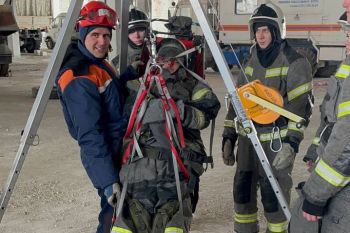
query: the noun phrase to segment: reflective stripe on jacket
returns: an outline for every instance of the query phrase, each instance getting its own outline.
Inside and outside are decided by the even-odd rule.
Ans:
[[[342,90],[339,94],[341,97],[338,112],[338,117],[334,125],[327,144],[322,155],[320,155],[322,159],[318,163],[315,169],[306,183],[303,189],[303,192],[305,196],[305,200],[303,204],[303,210],[311,214],[321,216],[328,201],[346,186],[347,186],[350,180],[350,116],[348,111],[346,110],[350,101],[350,79],[346,78],[343,83]],[[348,57],[347,59],[344,61],[348,61]],[[337,73],[339,75],[339,69]]]

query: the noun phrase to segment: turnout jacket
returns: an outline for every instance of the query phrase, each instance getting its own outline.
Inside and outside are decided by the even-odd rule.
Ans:
[[[320,111],[321,115],[320,124],[317,130],[314,138],[311,145],[309,147],[305,156],[303,160],[306,161],[312,160],[311,161],[315,162],[320,154],[323,154],[324,148],[326,145],[335,123],[337,119],[338,107],[343,87],[343,83],[345,79],[349,76],[350,72],[350,57],[347,57],[341,64],[337,70],[334,76],[331,76],[328,82],[328,86],[326,94],[320,106]]]
[[[203,143],[200,134],[200,130],[204,129],[210,124],[210,120],[215,119],[220,108],[220,103],[217,97],[213,92],[210,87],[206,85],[189,75],[181,66],[174,74],[170,74],[167,72],[163,72],[166,82],[167,88],[171,96],[177,104],[181,116],[182,126],[183,126],[186,149],[201,157],[206,155]],[[158,110],[151,114],[143,120],[142,135],[140,139],[141,143],[146,147],[159,148],[156,150],[170,150],[164,131],[164,123],[162,118],[160,123],[155,115],[161,112],[162,107],[159,107]],[[153,101],[159,101],[157,88],[151,91],[156,98],[150,100],[149,106],[146,112],[150,110]],[[150,120],[145,119],[150,117]]]
[[[264,85],[275,88],[280,93],[283,98],[284,104],[283,108],[304,118],[308,123],[312,108],[310,101],[313,99],[312,92],[312,78],[311,67],[308,61],[289,46],[287,42],[283,41],[280,46],[280,51],[273,63],[267,69],[261,65],[258,58],[256,45],[252,49],[251,56],[245,66],[244,72],[238,77],[237,86],[239,87],[247,83],[245,75],[249,82],[259,79]],[[277,136],[277,134],[271,135],[271,127],[277,126],[281,129],[280,134],[284,142],[290,143],[297,153],[299,144],[302,140],[305,127],[298,129],[296,123],[281,116],[273,123],[269,125],[260,125],[254,122],[261,142],[270,141],[271,138]],[[223,137],[236,138],[235,133],[241,133],[239,129],[235,129],[234,119],[236,115],[231,105],[225,120],[225,127]]]
[[[321,158],[305,184],[303,188],[303,192],[305,199],[302,207],[304,211],[310,214],[318,216],[322,216],[328,201],[346,187],[348,187],[350,180],[350,109],[350,83],[349,74],[350,72],[349,59],[347,58],[338,71],[337,74],[343,73],[343,77],[344,79],[339,102],[336,110],[337,118],[327,143],[322,154],[319,155]]]
[[[138,76],[141,77],[145,73],[146,65],[149,59],[150,55],[150,53],[146,43],[143,43],[143,46],[139,47],[131,46],[129,42],[128,44],[127,64],[127,65],[131,65],[134,61],[140,60],[145,64],[140,66],[137,69]],[[116,57],[112,59],[112,63],[116,70],[118,70],[119,66],[119,60],[120,58],[118,54]]]
[[[123,113],[124,100],[123,91],[125,88],[125,83],[128,79],[136,77],[135,71],[130,65],[124,74],[118,79],[113,69],[104,59],[96,59],[80,44],[72,43],[68,49],[56,81],[59,96],[63,109],[64,117],[67,124],[70,135],[79,143],[82,163],[86,171],[94,186],[99,189],[103,189],[119,180],[119,171],[121,155],[120,152],[122,140],[127,124],[127,118]]]

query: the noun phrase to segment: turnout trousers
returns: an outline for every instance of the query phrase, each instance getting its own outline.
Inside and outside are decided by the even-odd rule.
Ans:
[[[129,209],[130,213],[128,214],[132,221],[127,222],[133,222],[131,229],[136,229],[129,232],[145,233],[184,232],[189,232],[190,225],[192,217],[192,209],[190,197],[182,174],[179,170],[180,176],[181,193],[183,206],[183,213],[180,213],[174,170],[171,155],[167,154],[165,155],[158,151],[151,152],[148,149],[143,158],[139,158],[130,164],[122,167],[120,176],[123,183],[127,178],[128,182],[127,192],[128,198],[125,209]],[[137,210],[133,212],[133,206],[137,206]],[[138,213],[142,213],[142,216],[137,217]]]
[[[267,178],[249,138],[243,136],[239,136],[238,141],[238,146],[236,159],[237,161],[237,167],[233,187],[234,211],[234,230],[238,233],[255,233],[259,232],[257,200],[257,193],[258,187],[260,187],[261,199],[264,209],[264,214],[267,221],[267,233],[282,232],[286,232],[288,225],[288,223],[271,186]],[[291,173],[293,166],[289,167],[280,171],[272,170],[277,180],[288,203],[290,200],[290,193],[292,186],[292,182]],[[270,163],[271,164],[277,153],[273,152],[270,147],[270,141],[261,143],[263,148]],[[273,148],[278,148],[280,144],[280,140],[276,139],[272,141]]]

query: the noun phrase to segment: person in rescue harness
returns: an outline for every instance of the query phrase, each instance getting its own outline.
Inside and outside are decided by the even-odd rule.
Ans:
[[[129,66],[124,74],[118,78],[112,68],[105,59],[109,50],[112,29],[116,27],[117,17],[116,12],[104,3],[99,1],[89,1],[81,10],[77,25],[79,36],[79,41],[71,43],[67,51],[56,80],[59,98],[63,108],[64,117],[71,136],[78,141],[82,163],[93,185],[97,190],[100,200],[101,211],[98,218],[99,222],[96,233],[105,233],[110,232],[112,216],[116,198],[120,193],[119,178],[119,170],[121,166],[121,152],[122,140],[127,124],[127,118],[123,115],[124,99],[123,92],[127,80],[137,77],[136,71],[137,65]]]
[[[274,174],[288,203],[289,203],[292,184],[291,174],[295,157],[298,152],[300,143],[303,139],[303,134],[312,110],[311,102],[312,96],[312,73],[310,63],[292,48],[285,39],[286,27],[285,18],[280,8],[271,2],[259,6],[254,12],[249,20],[250,34],[256,43],[253,47],[250,58],[245,65],[245,69],[238,78],[237,85],[239,87],[254,80],[260,80],[262,84],[278,90],[283,99],[283,108],[304,118],[307,122],[299,129],[294,121],[281,116],[271,124],[261,124],[254,122],[260,142],[271,165]],[[260,186],[261,198],[264,209],[264,214],[267,220],[267,227],[266,232],[287,232],[288,222],[282,210],[266,175],[259,161],[253,146],[243,130],[239,122],[235,122],[236,115],[231,105],[225,120],[222,144],[222,154],[224,163],[232,167],[237,160],[237,166],[233,186],[234,212],[234,230],[239,233],[259,233],[257,201],[257,190]],[[233,150],[237,141],[237,151]]]
[[[331,76],[328,82],[328,86],[326,94],[320,106],[320,111],[321,115],[320,124],[313,139],[312,144],[309,146],[305,156],[304,155],[303,161],[306,162],[309,169],[313,168],[320,155],[324,153],[324,149],[328,141],[330,135],[332,131],[334,125],[337,119],[337,107],[339,103],[344,80],[347,78],[350,73],[350,58],[348,55],[345,60],[341,63],[336,72],[334,76]],[[343,28],[346,34],[350,28],[347,20],[347,14],[348,13],[344,12],[339,19],[338,22]]]
[[[181,162],[178,162],[180,168],[182,162],[190,178],[186,181],[184,171],[180,169],[180,179],[176,182],[176,173],[173,167],[173,153],[170,140],[167,136],[165,129],[167,120],[164,115],[162,101],[159,94],[159,89],[153,86],[148,97],[149,101],[142,120],[142,126],[138,143],[143,155],[137,154],[130,164],[123,165],[120,175],[124,185],[127,180],[127,198],[125,202],[123,216],[118,218],[111,232],[136,232],[140,233],[189,232],[192,216],[190,196],[199,177],[204,171],[203,165],[207,159],[203,142],[200,135],[200,131],[208,126],[211,120],[217,116],[220,107],[220,103],[210,87],[190,75],[180,64],[185,64],[185,57],[175,57],[185,51],[185,47],[176,38],[164,38],[157,47],[157,62],[162,68],[162,73],[171,97],[176,103],[180,115],[185,147],[181,149],[177,148],[181,157]],[[179,208],[180,204],[177,190],[181,186],[181,192],[183,211]],[[171,113],[175,118],[176,114],[174,108]],[[174,118],[173,124],[178,127],[178,123]]]
[[[350,190],[350,159],[349,154],[350,136],[349,132],[350,128],[350,115],[349,111],[350,101],[350,80],[348,73],[343,82],[340,100],[337,107],[337,118],[327,143],[323,151],[319,156],[320,158],[310,176],[302,188],[301,192],[303,199],[301,215],[309,222],[319,222],[317,232],[326,233],[340,233],[349,232],[350,212],[349,204]],[[348,23],[350,18],[350,0],[343,0],[343,6],[346,10]],[[350,53],[350,40],[348,36],[346,43],[347,59]]]

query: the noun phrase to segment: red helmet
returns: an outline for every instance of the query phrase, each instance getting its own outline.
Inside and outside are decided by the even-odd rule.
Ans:
[[[117,24],[117,18],[118,20],[117,14],[115,11],[104,3],[100,1],[91,1],[84,5],[80,12],[80,15],[78,21],[79,27],[98,26],[103,26],[111,28],[114,28]]]

